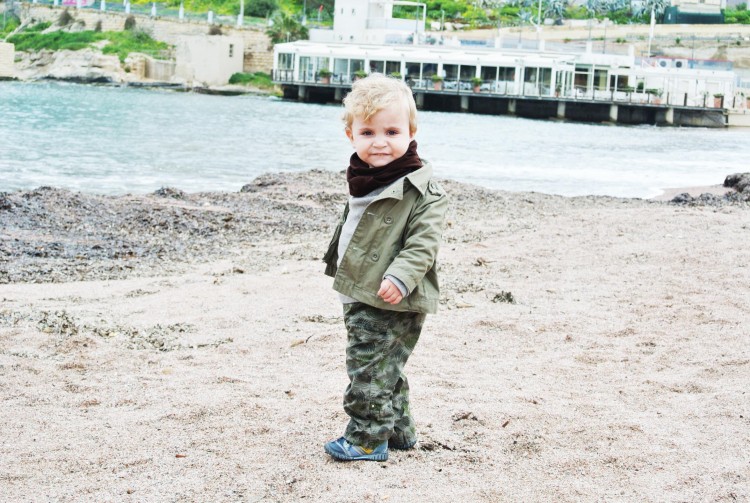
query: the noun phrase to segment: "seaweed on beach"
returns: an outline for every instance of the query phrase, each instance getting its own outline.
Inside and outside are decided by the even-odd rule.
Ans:
[[[57,282],[61,281],[122,278],[137,274],[155,274],[177,270],[183,265],[225,257],[243,246],[252,246],[254,242],[267,239],[281,240],[329,230],[344,199],[315,195],[327,193],[332,177],[315,175],[316,183],[309,183],[305,174],[287,176],[284,184],[259,184],[263,191],[236,193],[202,193],[188,194],[178,189],[163,188],[150,195],[107,196],[81,193],[50,187],[40,187],[34,190],[0,194],[0,211],[3,215],[0,232],[5,237],[0,243],[0,283],[23,282]],[[339,192],[336,186],[331,192]]]

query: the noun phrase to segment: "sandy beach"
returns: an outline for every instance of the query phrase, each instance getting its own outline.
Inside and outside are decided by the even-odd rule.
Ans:
[[[750,501],[750,345],[748,339],[750,264],[750,196],[703,196],[682,204],[653,200],[560,196],[492,191],[450,181],[441,182],[452,199],[440,259],[441,311],[430,318],[407,368],[420,443],[410,452],[391,451],[388,462],[340,463],[323,454],[323,442],[341,435],[347,419],[340,404],[346,383],[342,310],[320,261],[346,197],[342,173],[314,171],[262,176],[236,193],[188,193],[166,188],[149,195],[99,196],[48,188],[0,194],[0,489],[4,501],[244,501],[419,502]]]

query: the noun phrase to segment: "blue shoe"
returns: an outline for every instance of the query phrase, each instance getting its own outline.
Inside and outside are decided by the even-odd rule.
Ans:
[[[384,442],[373,449],[369,449],[351,444],[343,436],[341,438],[327,442],[324,446],[325,452],[337,460],[346,461],[366,460],[381,461],[386,461],[388,458],[388,441]]]

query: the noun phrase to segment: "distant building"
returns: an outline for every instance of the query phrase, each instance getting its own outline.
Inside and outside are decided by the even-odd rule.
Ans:
[[[584,52],[562,52],[546,50],[542,39],[533,51],[520,48],[506,49],[499,36],[491,46],[463,46],[456,38],[430,43],[424,35],[424,23],[404,23],[392,17],[392,6],[403,4],[421,6],[414,2],[371,0],[336,0],[333,30],[311,30],[311,40],[275,44],[273,80],[302,98],[309,87],[323,99],[340,99],[356,78],[374,72],[389,74],[405,80],[415,92],[469,94],[604,101],[622,101],[664,105],[705,107],[717,96],[733,96],[736,75],[729,68],[701,67],[687,60],[673,60],[666,58],[636,58],[632,45],[627,55],[594,53],[589,43]],[[718,6],[723,0],[705,0]]]
[[[15,44],[0,42],[0,79],[5,78],[12,78],[15,76],[14,63],[15,56],[14,45]]]
[[[727,0],[672,0],[672,5],[666,8],[663,20],[664,24],[724,24],[723,8],[726,9]]]
[[[244,45],[242,37],[199,35],[181,37],[176,45],[176,76],[190,82],[198,82],[208,85],[225,85],[234,73],[242,72],[243,68]]]

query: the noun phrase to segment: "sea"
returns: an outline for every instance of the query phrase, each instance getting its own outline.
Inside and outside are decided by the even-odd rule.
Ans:
[[[262,173],[317,170],[343,171],[353,150],[344,133],[340,105],[305,104],[266,96],[215,96],[181,92],[49,82],[0,82],[0,192],[32,189],[44,185],[91,193],[110,194],[145,194],[166,186],[190,192],[237,191]],[[597,195],[649,198],[660,194],[666,188],[720,185],[727,174],[746,171],[750,152],[750,132],[746,129],[711,129],[578,123],[456,113],[420,112],[417,137],[420,155],[433,163],[436,176],[507,191],[530,191],[568,196]]]

